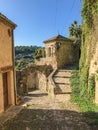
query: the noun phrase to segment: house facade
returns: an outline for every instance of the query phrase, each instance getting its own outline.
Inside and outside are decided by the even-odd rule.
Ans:
[[[15,76],[14,65],[14,41],[13,32],[16,26],[15,24],[2,14],[0,14],[0,113],[4,111],[12,105],[15,105],[16,100],[15,98],[16,96],[15,91],[16,93],[15,86],[15,78],[14,74]]]
[[[52,65],[54,69],[55,68],[62,68],[66,66],[67,65],[69,65],[74,64],[79,62],[79,49],[75,49],[77,48],[75,44],[74,45],[74,41],[61,35],[58,35],[54,37],[44,41],[45,45],[45,47],[46,57],[44,58],[39,59],[39,61],[36,61],[36,64],[41,64],[39,65],[43,64]]]

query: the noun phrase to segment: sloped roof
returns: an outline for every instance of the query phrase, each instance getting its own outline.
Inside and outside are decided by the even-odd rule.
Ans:
[[[74,41],[61,35],[56,35],[58,36],[55,36],[49,39],[44,41],[44,43],[48,43],[49,42],[62,40],[63,41]]]
[[[6,24],[7,24],[13,28],[15,28],[17,25],[6,17],[6,16],[1,13],[0,14],[0,21],[1,21]]]

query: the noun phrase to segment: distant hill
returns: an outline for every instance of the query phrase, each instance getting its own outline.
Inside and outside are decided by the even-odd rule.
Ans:
[[[37,50],[42,49],[42,47],[34,46],[16,46],[15,49],[15,64],[17,69],[20,69],[26,66],[27,64],[35,62],[34,61],[34,57]]]

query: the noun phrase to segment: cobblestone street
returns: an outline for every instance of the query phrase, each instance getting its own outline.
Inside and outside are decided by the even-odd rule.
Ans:
[[[18,115],[14,118],[10,120],[9,120],[4,124],[0,126],[0,130],[98,130],[96,127],[93,128],[89,125],[87,120],[83,113],[80,112],[77,107],[69,102],[66,102],[66,104],[63,103],[57,99],[56,98],[54,99],[49,98],[47,94],[43,93],[40,93],[39,91],[35,91],[28,94],[30,95],[24,97],[25,103],[24,107],[25,106]]]

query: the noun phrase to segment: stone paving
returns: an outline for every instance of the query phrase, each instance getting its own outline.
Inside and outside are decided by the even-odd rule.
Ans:
[[[20,114],[20,111],[25,107],[23,106],[11,106],[10,108],[3,113],[0,114],[0,125],[4,124],[6,122],[12,118],[14,118],[19,112]],[[0,128],[0,130],[1,130],[1,129]]]
[[[92,127],[88,122],[86,118],[83,113],[79,111],[79,109],[74,105],[76,104],[72,104],[68,101],[67,100],[65,104],[59,100],[55,97],[55,99],[50,99],[46,93],[40,93],[39,91],[35,91],[30,93],[29,94],[29,95],[24,97],[25,104],[21,106],[25,108],[21,109],[20,113],[15,116],[14,118],[7,120],[4,124],[0,125],[0,130],[98,130],[97,127]],[[65,103],[65,100],[64,101]]]

